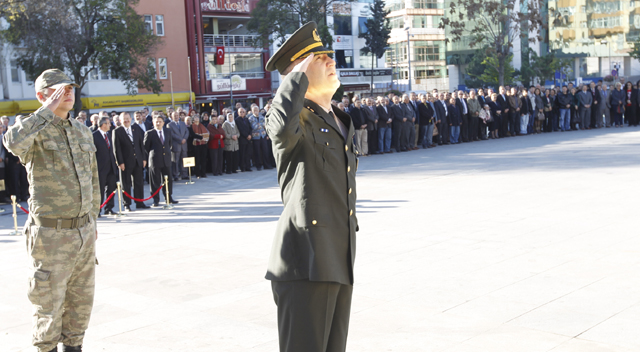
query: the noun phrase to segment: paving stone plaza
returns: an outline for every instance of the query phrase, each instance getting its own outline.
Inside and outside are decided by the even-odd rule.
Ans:
[[[394,351],[493,352],[617,352],[640,351],[640,128],[610,129],[556,133],[470,143],[361,159],[357,181],[359,226],[354,291],[347,351],[378,352]],[[282,209],[275,170],[205,178],[192,185],[175,184],[174,196],[181,203],[171,210],[153,209],[131,212],[125,218],[100,218],[98,226],[96,296],[91,323],[84,342],[85,351],[133,352],[184,351],[277,351],[276,309],[269,282],[263,279],[277,219]],[[0,216],[0,351],[31,351],[31,309],[27,296],[27,258],[24,236],[9,236],[14,224],[9,206]],[[21,228],[27,217],[20,213],[18,221]]]

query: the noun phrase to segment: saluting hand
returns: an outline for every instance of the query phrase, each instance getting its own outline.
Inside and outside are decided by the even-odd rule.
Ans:
[[[45,102],[44,101],[43,107],[47,108],[52,111],[56,111],[66,92],[66,86],[61,86],[54,91],[54,93],[49,96]]]
[[[299,63],[295,65],[291,72],[302,72],[306,73],[307,70],[309,65],[313,59],[315,54],[311,53],[310,55]]]

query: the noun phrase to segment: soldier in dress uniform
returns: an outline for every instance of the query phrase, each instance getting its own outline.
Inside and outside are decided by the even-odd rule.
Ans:
[[[293,352],[329,352],[345,351],[354,278],[353,267],[355,257],[357,222],[355,210],[357,157],[353,141],[354,131],[350,116],[331,104],[331,98],[340,84],[336,72],[335,61],[326,55],[333,52],[323,47],[315,22],[309,22],[296,31],[269,60],[265,68],[270,71],[277,70],[284,77],[266,117],[266,130],[272,141],[284,209],[278,223],[266,276],[272,283],[272,290],[277,307],[280,351]]]
[[[26,167],[30,186],[29,217],[25,226],[28,253],[30,257],[30,282],[28,297],[33,305],[33,343],[40,352],[57,351],[58,342],[63,342],[63,351],[70,352],[81,351],[84,335],[89,323],[94,298],[96,219],[99,212],[100,200],[98,173],[92,134],[87,126],[69,117],[69,112],[74,107],[76,85],[59,69],[51,69],[43,72],[35,82],[36,96],[42,106],[31,115],[15,123],[4,137],[4,144]]]

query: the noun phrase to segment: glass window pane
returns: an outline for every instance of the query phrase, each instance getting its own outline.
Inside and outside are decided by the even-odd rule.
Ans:
[[[338,16],[334,16],[334,31],[336,35],[352,35],[352,31],[351,16],[347,16],[337,15]]]

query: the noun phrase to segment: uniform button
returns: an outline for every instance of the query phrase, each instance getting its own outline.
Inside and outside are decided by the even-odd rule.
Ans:
[[[345,151],[348,151],[348,147],[349,146],[345,145]]]
[[[347,171],[348,172],[350,172],[350,166],[348,166]]]
[[[353,214],[353,210],[350,210],[350,211],[349,215],[352,216]]]
[[[329,144],[330,143],[326,142],[326,146],[329,146]]]
[[[315,221],[314,219],[312,222],[313,225],[316,225],[317,223],[316,219]]]
[[[350,188],[348,192],[350,195],[352,193],[352,189]]]

